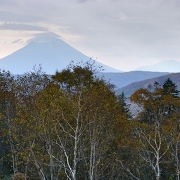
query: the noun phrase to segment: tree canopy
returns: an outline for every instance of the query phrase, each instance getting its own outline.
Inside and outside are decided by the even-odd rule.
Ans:
[[[180,121],[180,103],[179,92],[176,85],[171,79],[167,79],[161,87],[156,81],[154,88],[150,87],[146,89],[139,89],[130,97],[131,101],[140,107],[140,111],[133,117],[131,116],[127,100],[123,93],[118,96],[115,96],[114,85],[96,76],[98,69],[88,62],[84,64],[71,64],[65,69],[57,72],[52,76],[45,74],[40,69],[34,72],[28,72],[15,78],[8,72],[2,71],[0,74],[0,125],[1,129],[0,136],[0,179],[53,180],[65,179],[74,180],[82,179],[97,180],[124,180],[128,179],[133,180],[141,180],[180,179],[180,151]]]

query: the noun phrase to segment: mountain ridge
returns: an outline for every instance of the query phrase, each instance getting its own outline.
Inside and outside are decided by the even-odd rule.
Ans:
[[[32,71],[33,67],[41,65],[43,71],[48,74],[54,74],[56,70],[61,70],[65,68],[69,65],[71,61],[78,62],[84,62],[84,63],[91,60],[91,58],[90,58],[74,48],[65,42],[57,38],[40,38],[33,41],[33,40],[29,42],[26,46],[20,49],[5,57],[0,59],[0,69],[8,70],[9,71],[14,74],[23,74],[23,73],[28,71]],[[121,71],[116,69],[108,66],[97,61],[93,60],[95,66],[102,66],[105,70],[105,72],[123,72]]]
[[[152,65],[144,66],[140,67],[135,70],[139,71],[145,71],[160,72],[168,72],[175,73],[180,72],[180,62],[173,60],[165,60],[163,61],[162,61],[158,63]]]
[[[118,89],[126,86],[134,82],[136,82],[144,80],[161,76],[168,74],[169,73],[163,72],[157,72],[141,71],[129,71],[131,72],[114,73],[105,73],[101,72],[97,74],[100,77],[104,77],[105,80],[108,81],[116,86],[115,88]]]
[[[169,78],[177,85],[177,89],[180,90],[180,73],[170,73],[172,74],[168,74],[153,78],[143,80],[138,82],[134,82],[124,87],[117,89],[115,93],[118,95],[122,93],[123,91],[125,95],[127,97],[128,97],[132,94],[137,90],[141,88],[152,88],[154,87],[154,83],[157,82],[161,85]]]

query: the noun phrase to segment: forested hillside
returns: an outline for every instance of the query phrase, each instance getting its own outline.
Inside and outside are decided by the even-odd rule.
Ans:
[[[65,69],[59,72],[50,77],[42,72],[41,69],[14,78],[9,72],[1,71],[0,76],[0,178],[5,179],[48,180],[77,180],[81,179],[98,180],[141,180],[180,179],[180,173],[179,169],[180,165],[179,159],[180,131],[179,133],[180,103],[179,92],[174,82],[170,79],[166,79],[162,86],[156,85],[153,91],[148,89],[140,89],[131,96],[131,100],[142,108],[136,118],[132,118],[127,105],[123,94],[116,96],[114,90],[114,86],[106,81],[102,78],[96,76],[97,70],[88,62],[84,64],[71,64]]]
[[[175,82],[177,86],[177,89],[180,90],[180,73],[170,73],[172,74],[161,75],[158,77],[142,80],[143,81],[134,82],[116,90],[116,94],[121,94],[123,91],[124,93],[128,98],[131,95],[137,90],[141,88],[149,88],[154,89],[154,83],[157,82],[160,84],[158,85],[162,85],[165,80],[169,78],[173,80],[173,82]]]
[[[109,81],[116,86],[115,89],[123,88],[124,87],[132,83],[141,81],[149,79],[154,78],[165,75],[170,74],[166,72],[160,72],[138,71],[132,71],[128,72],[115,72],[111,73],[107,72],[100,72],[97,74],[99,78],[103,76],[106,81]]]

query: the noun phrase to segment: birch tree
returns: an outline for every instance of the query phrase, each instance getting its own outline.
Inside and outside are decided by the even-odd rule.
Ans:
[[[48,77],[41,72],[41,68],[38,71],[26,73],[22,76],[18,76],[16,80],[16,86],[15,93],[17,101],[16,108],[16,116],[13,120],[14,124],[13,131],[13,138],[16,142],[16,148],[18,153],[18,157],[19,171],[24,172],[26,178],[28,177],[34,178],[29,175],[30,171],[36,172],[35,175],[39,175],[42,179],[46,179],[45,174],[42,169],[43,164],[42,163],[42,159],[44,158],[40,152],[44,152],[44,147],[38,136],[38,133],[40,125],[36,118],[38,114],[35,104],[36,104],[36,98],[38,93],[45,87],[48,82]]]
[[[117,148],[117,142],[123,140],[121,136],[121,132],[125,133],[128,129],[125,122],[127,115],[115,94],[113,90],[114,86],[102,79],[96,77],[96,70],[91,63],[81,64],[74,65],[72,63],[68,68],[58,72],[50,78],[40,71],[27,73],[16,78],[15,85],[14,94],[16,101],[15,105],[16,115],[11,119],[12,141],[13,139],[17,160],[17,170],[24,174],[26,179],[31,179],[38,178],[43,180],[72,179],[70,180],[81,179],[89,179],[93,180],[100,179],[114,179],[115,175],[112,163],[115,160]]]
[[[166,154],[170,154],[171,148],[174,141],[179,142],[177,141],[178,137],[177,130],[178,129],[172,128],[172,121],[176,116],[180,105],[180,101],[178,95],[177,97],[178,92],[174,83],[169,79],[163,84],[163,88],[157,87],[157,85],[153,92],[146,89],[140,89],[134,93],[131,97],[132,101],[138,104],[142,107],[142,112],[139,113],[136,119],[140,124],[139,128],[135,128],[135,132],[138,132],[138,138],[142,145],[141,148],[144,149],[140,154],[143,160],[150,163],[149,164],[155,174],[157,180],[161,178],[161,177],[165,176],[166,178],[171,176],[169,171],[168,176],[163,175],[163,169],[167,169],[170,171],[169,167],[165,166],[165,162],[172,163]],[[172,135],[172,129],[174,129],[176,133]],[[174,155],[177,154],[177,147],[176,150]],[[176,159],[176,163],[179,161]],[[177,171],[177,164],[176,169]],[[167,131],[168,128],[168,133]]]
[[[63,96],[60,107],[61,118],[58,119],[56,127],[57,132],[61,132],[61,137],[59,134],[56,143],[62,151],[64,155],[61,161],[63,165],[66,174],[69,179],[83,178],[78,174],[82,174],[78,168],[84,168],[85,172],[83,176],[89,179],[98,179],[106,176],[109,173],[104,173],[110,170],[110,168],[107,159],[107,154],[113,141],[112,127],[114,122],[119,118],[119,122],[123,115],[119,116],[118,111],[120,107],[113,91],[112,92],[113,86],[107,83],[103,80],[95,77],[95,72],[90,64],[85,64],[84,66],[74,65],[76,66],[71,66],[67,69],[57,73],[53,77],[59,84],[63,92]]]
[[[67,69],[59,73],[57,72],[53,78],[59,83],[63,92],[63,98],[60,111],[61,115],[61,119],[57,119],[57,123],[56,128],[57,132],[61,132],[61,135],[57,134],[57,138],[56,142],[57,146],[59,146],[63,153],[63,159],[61,159],[62,164],[64,168],[64,171],[68,179],[73,179],[73,180],[77,179],[77,168],[78,164],[82,160],[81,147],[82,139],[88,125],[87,118],[87,114],[85,114],[85,109],[89,99],[87,92],[89,87],[90,89],[93,84],[94,79],[93,76],[93,72],[88,63],[84,67],[80,66],[71,66]],[[72,146],[70,146],[67,143],[68,140]]]

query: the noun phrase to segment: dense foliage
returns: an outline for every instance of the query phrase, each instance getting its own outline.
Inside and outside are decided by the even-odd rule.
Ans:
[[[71,64],[61,72],[57,72],[51,77],[39,70],[27,73],[21,76],[14,77],[9,72],[1,71],[0,76],[0,124],[1,128],[0,135],[0,179],[27,179],[34,180],[38,179],[45,180],[53,180],[66,179],[77,180],[81,179],[98,180],[129,180],[137,179],[141,180],[166,179],[180,179],[179,145],[180,141],[179,122],[179,114],[180,101],[176,85],[169,79],[165,81],[162,87],[156,82],[154,90],[140,89],[131,96],[131,100],[140,106],[141,110],[136,117],[132,119],[123,93],[119,96],[115,96],[113,85],[100,78],[96,77],[96,70],[93,65],[87,62],[86,64]]]

